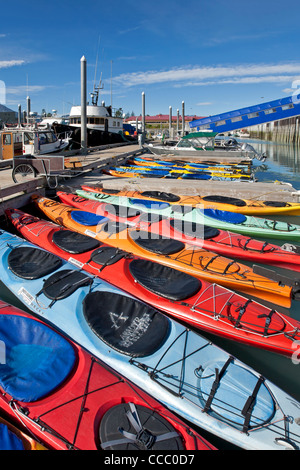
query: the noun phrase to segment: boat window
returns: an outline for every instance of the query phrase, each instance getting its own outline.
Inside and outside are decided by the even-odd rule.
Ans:
[[[215,126],[221,126],[226,124],[226,121],[224,120],[222,121],[216,122]]]
[[[242,117],[240,116],[238,116],[233,118],[232,117],[231,122],[235,122],[242,121]]]
[[[55,140],[57,140],[55,135],[51,132],[50,132],[46,134],[46,139],[48,143],[53,143],[57,141]]]
[[[95,119],[93,118],[89,118],[88,117],[87,122],[91,124],[95,124]]]
[[[178,144],[177,147],[183,147],[187,148],[188,147],[192,147],[191,143],[189,141],[185,140],[181,140]]]
[[[24,143],[25,145],[32,144],[34,140],[34,135],[33,133],[25,132],[23,137]]]

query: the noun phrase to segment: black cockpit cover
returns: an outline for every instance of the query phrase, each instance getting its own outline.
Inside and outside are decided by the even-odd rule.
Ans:
[[[113,264],[117,262],[121,259],[128,255],[129,254],[117,248],[108,246],[103,246],[96,250],[91,254],[91,261],[101,266],[108,266]]]
[[[163,315],[149,306],[135,299],[120,294],[104,291],[95,291],[88,294],[83,301],[83,314],[91,330],[104,342],[114,349],[126,355],[137,357],[144,357],[152,354],[160,348],[166,340],[169,332],[169,320]]]
[[[263,202],[265,206],[274,207],[285,207],[289,205],[287,202],[279,201],[265,201]]]
[[[221,231],[216,228],[201,224],[192,222],[183,222],[180,220],[174,219],[170,219],[169,222],[171,227],[176,230],[188,236],[197,238],[202,239],[210,239],[215,237],[219,235]]]
[[[12,249],[8,256],[8,268],[17,276],[24,279],[38,279],[53,272],[61,266],[62,260],[58,257],[48,252],[34,247],[22,246]]]
[[[108,214],[113,215],[118,217],[129,218],[135,217],[141,214],[140,210],[125,206],[121,206],[113,204],[106,203],[104,207],[104,209]]]
[[[69,230],[59,230],[54,233],[52,239],[53,243],[61,249],[69,253],[74,254],[78,254],[93,250],[100,246],[100,242],[88,236]]]
[[[196,294],[201,287],[201,282],[194,277],[178,270],[156,263],[147,260],[137,259],[131,262],[129,266],[130,271],[135,280],[139,282],[144,287],[154,293],[171,300],[178,301],[188,298]]]
[[[151,232],[137,231],[132,233],[135,235],[131,237],[137,245],[146,250],[155,253],[165,255],[170,255],[179,252],[185,248],[185,244],[182,242],[174,239],[170,239],[156,234],[151,234]],[[129,232],[130,236],[132,234]]]
[[[166,420],[163,416],[150,408],[138,405],[135,405],[135,413],[138,417],[133,420],[130,416],[132,412],[128,403],[122,403],[122,404],[111,407],[104,415],[101,421],[99,430],[100,446],[106,450],[151,450],[155,451],[160,450],[167,450],[171,451],[184,450],[184,446],[180,436],[170,422]],[[135,436],[135,439],[124,439],[124,435]],[[165,439],[156,439],[156,436],[160,436]]]
[[[246,206],[246,202],[244,200],[236,198],[218,195],[212,195],[208,196],[204,196],[202,199],[205,201],[213,202],[218,203],[222,203],[234,205],[240,207]]]

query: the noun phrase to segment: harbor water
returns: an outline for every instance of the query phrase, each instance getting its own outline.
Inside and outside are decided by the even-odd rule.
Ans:
[[[295,344],[295,352],[292,359],[273,353],[252,347],[236,343],[234,341],[226,340],[216,336],[204,333],[204,336],[210,339],[217,345],[255,369],[300,402],[300,344]],[[260,153],[264,152],[267,156],[266,162],[262,163],[258,161],[255,162],[255,175],[258,181],[281,181],[289,183],[298,191],[300,191],[300,148],[290,145],[261,141],[249,140],[249,143]],[[12,295],[3,284],[0,284],[0,298],[26,310],[21,302]],[[286,309],[276,306],[277,310],[281,311],[300,321],[300,301],[293,301],[290,309]],[[227,442],[201,431],[199,431],[221,450],[231,450],[236,448]],[[300,216],[291,218],[287,217],[281,219],[289,222],[300,224]],[[272,243],[282,245],[284,241],[268,240]],[[285,271],[284,274],[289,276],[289,271]],[[269,306],[274,309],[274,304]],[[254,183],[244,183],[247,184],[256,184]],[[261,303],[266,303],[260,300]]]

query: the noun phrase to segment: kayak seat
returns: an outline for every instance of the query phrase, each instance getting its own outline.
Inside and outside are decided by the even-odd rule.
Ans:
[[[185,244],[183,242],[173,239],[166,238],[160,235],[155,234],[152,239],[148,237],[152,234],[149,232],[140,231],[136,232],[129,233],[135,243],[143,249],[157,254],[168,255],[180,252],[185,248]]]
[[[167,317],[161,314],[156,310],[140,301],[125,295],[100,290],[89,293],[84,299],[82,304],[84,317],[94,334],[112,348],[124,354],[134,357],[143,357],[151,355],[163,346],[169,334],[170,323]]]
[[[31,318],[17,315],[0,315],[0,325],[1,339],[5,345],[5,362],[0,364],[0,384],[2,389],[16,400],[24,402],[33,402],[43,398],[59,387],[61,383],[65,380],[73,369],[76,363],[76,354],[71,344],[53,329]]]
[[[170,203],[164,202],[149,200],[130,198],[129,199],[129,203],[133,205],[145,210],[158,210],[156,209],[162,210],[170,207]]]
[[[108,266],[113,264],[117,262],[121,259],[128,255],[128,253],[117,248],[108,246],[103,246],[92,252],[91,256],[90,261],[92,261],[96,264],[103,266]]]
[[[99,429],[100,447],[105,450],[168,450],[173,451],[184,450],[182,439],[172,424],[154,410],[147,407],[130,403],[124,403],[111,407],[102,417]]]
[[[180,197],[171,193],[162,192],[158,191],[145,191],[141,193],[141,195],[147,197],[161,200],[167,202],[178,202],[180,199]]]
[[[235,224],[241,224],[247,221],[247,217],[243,214],[226,211],[224,211],[216,209],[204,209],[204,215],[221,221],[230,223]],[[201,209],[198,210],[201,212]]]
[[[178,231],[188,236],[197,238],[202,239],[211,239],[216,237],[220,234],[220,230],[216,228],[201,224],[188,221],[183,221],[175,219],[170,219],[169,221],[170,225],[173,229]]]
[[[77,210],[73,210],[70,212],[71,218],[72,220],[81,225],[88,226],[95,226],[99,224],[102,224],[110,220],[103,216],[100,216],[96,214],[84,211]]]
[[[108,214],[119,217],[126,218],[130,218],[135,217],[141,214],[140,210],[124,206],[120,206],[106,203],[104,207],[104,209]]]
[[[230,424],[243,431],[245,425],[247,410],[247,405],[255,389],[254,405],[247,428],[249,429],[262,426],[271,421],[275,412],[275,404],[271,394],[266,386],[262,383],[257,391],[256,387],[259,381],[258,377],[244,367],[232,362],[227,365],[221,362],[212,362],[202,369],[200,377],[200,388],[201,392],[200,399],[204,407],[211,396],[209,414]],[[217,380],[217,387],[213,387]],[[235,384],[239,384],[238,388]]]
[[[65,298],[69,296],[79,288],[93,284],[93,279],[89,276],[81,271],[73,270],[60,270],[49,277],[44,283],[42,290],[38,294],[42,293],[48,298],[57,301]]]
[[[234,205],[238,207],[242,207],[246,206],[246,202],[243,200],[236,198],[229,197],[225,196],[213,195],[209,195],[211,196],[205,196],[201,198],[205,201],[218,203],[222,203]]]
[[[100,242],[90,237],[70,230],[65,230],[64,229],[55,231],[52,237],[52,242],[58,247],[64,251],[74,254],[78,254],[87,252],[95,249],[101,245]]]
[[[185,273],[169,267],[148,260],[136,259],[131,262],[129,266],[130,273],[131,273],[135,280],[145,288],[165,298],[176,301],[184,300],[196,294],[201,288],[201,281],[194,277]]]
[[[21,278],[31,280],[40,278],[51,273],[59,268],[63,261],[57,256],[38,248],[21,246],[13,249],[8,256],[8,268],[17,276]]]

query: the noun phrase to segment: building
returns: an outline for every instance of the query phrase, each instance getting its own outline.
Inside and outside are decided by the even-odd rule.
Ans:
[[[145,115],[145,124],[147,129],[152,129],[168,128],[169,124],[169,114],[159,114],[154,116]],[[130,124],[136,128],[136,121],[138,121],[138,126],[141,130],[142,122],[142,115],[138,116],[131,116],[123,120],[125,124]],[[195,116],[184,116],[185,126],[187,126],[192,120],[196,120],[201,119],[201,117]],[[172,116],[172,127],[176,130],[177,122],[177,115]],[[182,116],[179,116],[179,126],[181,127],[182,120]],[[189,127],[185,130],[189,130]]]

